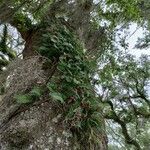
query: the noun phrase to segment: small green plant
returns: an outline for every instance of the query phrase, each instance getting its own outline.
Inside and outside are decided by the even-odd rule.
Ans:
[[[64,101],[62,97],[62,94],[57,92],[51,92],[50,95],[53,99],[54,100],[58,101],[62,103],[64,103]]]
[[[26,94],[21,94],[23,95],[19,94],[21,95],[16,95],[15,98],[17,102],[17,103],[24,104],[31,103],[32,101],[32,99],[30,95]]]
[[[17,103],[24,104],[31,103],[38,99],[39,99],[42,94],[43,90],[38,87],[34,87],[29,93],[25,94],[20,94],[15,96],[15,98],[17,102]]]

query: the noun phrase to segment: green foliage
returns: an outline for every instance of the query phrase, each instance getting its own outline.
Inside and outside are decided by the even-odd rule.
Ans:
[[[5,93],[5,89],[4,86],[1,86],[0,89],[0,95],[3,95]]]
[[[32,22],[30,18],[28,18],[28,15],[24,13],[18,12],[14,15],[14,20],[15,24],[17,24],[18,29],[23,32],[24,31],[25,31],[29,30],[32,26]]]
[[[49,88],[51,98],[58,103],[63,104],[62,107],[64,107],[65,122],[66,122],[73,133],[77,135],[77,140],[81,142],[85,140],[85,139],[89,139],[88,144],[92,141],[97,142],[98,134],[100,133],[102,125],[100,118],[100,114],[101,110],[98,99],[96,98],[92,89],[93,88],[89,80],[90,74],[93,70],[90,66],[90,61],[85,57],[82,46],[81,46],[74,35],[64,26],[58,26],[58,24],[54,24],[56,25],[51,27],[51,32],[47,32],[43,34],[42,39],[42,46],[37,50],[40,54],[47,57],[53,61],[54,60],[59,58],[58,66],[57,67],[59,75],[52,78],[50,82],[47,84],[48,90]]]
[[[49,29],[45,30],[41,38],[40,45],[43,45],[38,48],[38,52],[42,55],[48,57],[49,59],[53,59],[54,57],[59,58],[59,56],[70,53],[82,53],[81,49],[82,49],[80,45],[78,44],[77,44],[76,40],[73,36],[71,32],[64,26],[60,26],[59,23],[61,22],[51,22],[50,26],[49,24]],[[75,52],[75,49],[78,49],[78,51],[76,50]],[[44,23],[47,24],[47,22]],[[82,55],[80,54],[78,54],[78,55]]]
[[[100,93],[105,96],[104,101],[104,115],[113,120],[118,122],[118,124],[122,127],[119,132],[117,131],[119,127],[112,127],[115,125],[108,125],[112,128],[112,132],[108,134],[118,143],[123,150],[124,145],[130,149],[135,149],[129,144],[131,143],[125,144],[123,142],[124,139],[120,136],[123,132],[127,134],[134,140],[138,142],[140,146],[145,148],[147,144],[144,144],[142,137],[144,138],[145,133],[143,131],[144,125],[140,126],[142,118],[149,118],[150,114],[149,108],[150,108],[148,88],[149,87],[150,71],[150,61],[148,56],[142,56],[138,61],[130,54],[124,53],[119,54],[108,55],[107,62],[98,72],[99,78],[98,76],[99,82],[96,83],[102,89]],[[123,129],[126,125],[127,132]],[[106,107],[106,102],[109,107]],[[103,62],[100,63],[104,64]],[[118,144],[113,144],[116,145]]]
[[[38,98],[42,95],[43,91],[40,87],[35,87],[30,91],[30,95],[35,98]]]
[[[53,100],[60,101],[62,103],[64,103],[64,101],[62,97],[61,93],[56,92],[58,93],[55,92],[51,92],[50,95],[51,96]]]
[[[19,94],[14,97],[15,98],[17,103],[24,104],[33,103],[34,101],[39,99],[43,92],[43,89],[42,89],[38,87],[34,87],[29,93],[25,94]]]
[[[32,102],[31,95],[30,97],[27,93],[26,95],[22,94],[24,95],[19,95],[15,96],[16,102],[22,104],[31,103]]]

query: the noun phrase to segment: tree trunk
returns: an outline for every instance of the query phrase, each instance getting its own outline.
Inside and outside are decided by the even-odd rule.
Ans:
[[[41,34],[40,34],[35,31],[30,31],[25,38],[26,42],[25,47],[23,53],[25,60],[21,60],[13,64],[15,67],[11,73],[13,78],[9,82],[9,86],[5,95],[0,102],[0,149],[3,150],[77,150],[75,149],[84,150],[107,150],[107,140],[105,132],[101,132],[99,136],[99,144],[90,146],[86,144],[85,140],[84,147],[77,147],[77,142],[70,131],[66,127],[65,123],[63,122],[64,118],[61,112],[59,107],[51,100],[47,99],[47,95],[43,96],[40,100],[31,104],[26,104],[24,105],[16,103],[14,96],[19,93],[26,91],[32,87],[39,84],[45,84],[47,81],[47,72],[43,69],[43,65],[42,67],[43,61],[39,57],[35,57],[36,39],[40,39]],[[49,72],[53,75],[55,75],[54,71],[52,68]],[[33,57],[28,57],[30,56],[35,56]]]

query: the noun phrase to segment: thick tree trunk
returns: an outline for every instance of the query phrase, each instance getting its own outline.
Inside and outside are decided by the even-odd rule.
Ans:
[[[39,63],[35,61],[33,61],[35,57],[31,57],[33,58],[27,59],[23,63],[19,62],[18,66],[15,66],[19,69],[15,73],[14,81],[10,81],[10,86],[6,94],[0,103],[0,149],[3,150],[77,150],[75,149],[84,150],[107,150],[107,140],[105,134],[106,133],[99,135],[99,145],[86,145],[86,140],[84,144],[84,148],[76,147],[76,141],[73,136],[71,132],[67,129],[65,124],[63,121],[64,119],[62,115],[59,107],[54,103],[45,95],[38,101],[32,104],[25,105],[17,104],[14,99],[14,95],[19,92],[26,90],[28,88],[32,88],[33,84],[36,85],[42,82],[45,83],[46,77],[44,81],[39,77],[45,74],[40,70],[41,68],[37,69],[34,63]],[[26,73],[29,78],[28,79],[23,75],[26,71]],[[31,68],[32,72],[28,73]],[[41,73],[37,75],[37,72]],[[19,82],[16,82],[18,78]],[[32,73],[32,78],[30,77]],[[29,64],[32,63],[32,66]],[[25,72],[22,72],[24,69]],[[20,87],[20,83],[22,84]]]
[[[66,129],[62,122],[61,114],[57,113],[55,109],[55,105],[54,105],[49,101],[45,101],[40,104],[38,103],[35,104],[29,108],[25,108],[21,110],[16,114],[9,118],[8,122],[1,128],[0,135],[0,149],[3,150],[75,150],[77,149],[75,144],[76,142],[73,137],[70,131]],[[92,149],[88,147],[85,144],[85,148],[80,150],[107,150],[106,143],[107,145],[106,140],[104,137],[100,139],[101,144],[98,146],[94,146],[93,144]],[[9,109],[8,107],[7,112]]]
[[[48,99],[46,95],[36,102],[35,103],[26,105],[19,104],[18,105],[14,99],[15,94],[19,93],[20,91],[24,91],[29,89],[34,86],[40,83],[44,84],[47,80],[46,72],[42,69],[42,65],[39,67],[35,66],[38,64],[42,64],[42,61],[38,59],[34,62],[34,57],[30,57],[30,58],[23,60],[17,64],[13,64],[17,68],[13,70],[12,74],[15,74],[10,82],[10,87],[9,85],[8,91],[4,97],[0,102],[0,149],[3,150],[74,150],[78,149],[89,150],[107,150],[107,139],[105,134],[103,131],[99,136],[99,145],[92,145],[92,148],[85,144],[84,148],[76,148],[76,142],[72,134],[66,127],[63,121],[64,119],[58,107],[52,101]],[[35,56],[36,39],[40,39],[41,34],[32,31],[30,31],[25,39],[26,41],[25,48],[23,52],[24,57]]]

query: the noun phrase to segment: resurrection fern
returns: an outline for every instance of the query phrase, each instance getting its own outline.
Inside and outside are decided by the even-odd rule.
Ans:
[[[98,137],[100,134],[102,128],[101,119],[100,121],[101,115],[100,117],[101,110],[98,99],[96,98],[94,93],[93,88],[90,82],[91,67],[89,62],[84,55],[83,48],[79,42],[73,34],[64,26],[59,27],[55,25],[56,26],[52,26],[51,31],[47,32],[47,31],[43,34],[42,41],[41,40],[42,46],[37,50],[40,54],[47,57],[52,61],[56,59],[59,59],[57,70],[60,75],[53,77],[47,85],[48,89],[49,89],[51,98],[61,104],[65,111],[63,112],[65,116],[65,120],[71,130],[76,136],[78,141],[79,141],[83,144],[85,139],[89,139],[88,143],[90,147],[91,142],[97,142]]]
[[[51,25],[51,29],[46,29],[43,34],[39,43],[41,45],[36,49],[41,55],[46,57],[53,62],[53,61],[58,60],[57,69],[57,74],[50,79],[46,86],[49,92],[50,99],[52,99],[57,103],[63,106],[62,107],[63,112],[62,112],[65,117],[64,121],[72,132],[74,136],[79,144],[80,148],[84,147],[85,139],[89,148],[93,143],[98,144],[98,139],[101,134],[102,130],[101,111],[101,107],[98,99],[95,95],[92,85],[90,81],[90,77],[92,73],[92,69],[91,63],[85,56],[83,49],[83,47],[77,39],[75,35],[66,28],[66,26],[61,26],[55,22],[55,25]],[[28,94],[18,95],[15,97],[18,103],[24,103],[24,104],[33,102],[41,96],[45,92],[41,92],[40,88],[33,88]]]
[[[17,103],[24,104],[30,103],[34,102],[34,101],[39,99],[42,94],[44,90],[39,87],[34,87],[29,93],[25,94],[20,94],[15,96],[15,98],[17,102]]]

